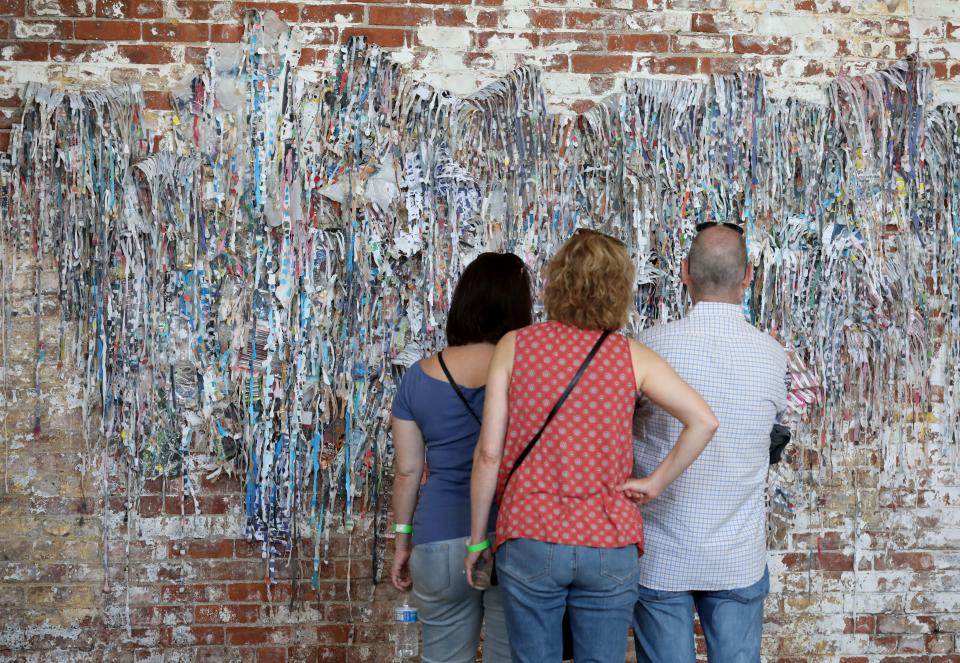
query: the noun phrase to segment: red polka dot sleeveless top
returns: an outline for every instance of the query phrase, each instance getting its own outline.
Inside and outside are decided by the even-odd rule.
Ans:
[[[516,537],[553,543],[606,548],[636,544],[643,551],[642,521],[639,509],[616,489],[632,474],[632,420],[637,392],[628,339],[618,333],[608,336],[583,376],[513,477],[504,495],[504,485],[511,467],[543,422],[600,335],[599,331],[581,329],[550,320],[517,331],[511,382],[508,391],[509,423],[497,489],[500,507],[496,527],[496,546]]]

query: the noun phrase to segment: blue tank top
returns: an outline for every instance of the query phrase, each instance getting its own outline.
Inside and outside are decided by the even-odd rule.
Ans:
[[[446,380],[437,379],[427,375],[417,363],[410,367],[404,375],[393,403],[392,414],[398,419],[415,422],[423,435],[426,448],[426,459],[429,472],[426,484],[422,488],[414,516],[412,541],[413,545],[469,536],[470,532],[470,483],[473,455],[479,434],[480,426]],[[461,385],[461,389],[477,416],[482,415],[486,387],[468,388]],[[488,531],[493,531],[496,520],[496,504],[491,510]]]

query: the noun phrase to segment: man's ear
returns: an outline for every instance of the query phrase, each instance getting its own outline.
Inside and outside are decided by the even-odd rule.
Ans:
[[[688,259],[684,258],[681,263],[681,280],[684,285],[690,290],[690,283],[689,266]]]
[[[744,278],[741,284],[741,289],[745,289],[749,287],[753,279],[753,268],[752,263],[748,263],[746,267]]]

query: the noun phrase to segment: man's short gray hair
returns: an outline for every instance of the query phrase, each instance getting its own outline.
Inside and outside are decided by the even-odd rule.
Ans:
[[[732,229],[721,226],[714,226],[706,229],[697,234],[694,239],[687,257],[691,288],[704,295],[737,293],[746,272],[747,262],[747,252],[744,237]]]

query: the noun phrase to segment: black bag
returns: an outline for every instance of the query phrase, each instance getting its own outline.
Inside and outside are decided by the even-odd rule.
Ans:
[[[780,424],[774,424],[770,434],[770,444],[769,461],[771,465],[776,464],[780,462],[785,448],[791,440],[791,432],[789,428]]]

